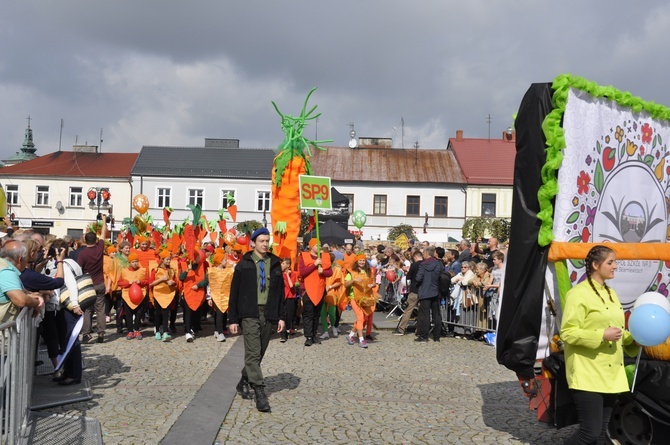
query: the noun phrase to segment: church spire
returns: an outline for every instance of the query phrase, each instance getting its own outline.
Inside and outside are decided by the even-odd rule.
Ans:
[[[19,152],[18,150],[15,155],[9,158],[2,161],[6,166],[18,164],[26,161],[31,160],[37,157],[35,145],[33,141],[33,134],[30,125],[32,118],[28,115],[28,126],[25,131],[24,142]]]
[[[35,157],[36,149],[33,140],[33,134],[30,125],[32,119],[29,115],[27,118],[28,122],[28,126],[25,131],[25,134],[23,146],[21,148],[21,152],[29,158]]]

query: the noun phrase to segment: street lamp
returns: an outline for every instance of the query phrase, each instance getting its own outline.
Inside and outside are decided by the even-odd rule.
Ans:
[[[97,205],[97,211],[99,215],[101,208],[109,208],[110,204],[109,202],[111,195],[109,188],[103,187],[92,187],[87,191],[87,196],[90,200],[89,205],[90,208],[95,208]]]
[[[102,224],[111,223],[113,229],[114,224],[114,218],[112,214],[112,207],[110,203],[111,195],[108,187],[92,187],[87,191],[87,196],[89,200],[89,207],[92,209],[97,207],[96,220],[102,220]],[[102,207],[108,209],[109,217],[103,218],[100,211]]]
[[[267,227],[267,221],[266,214],[266,210],[263,210],[263,217],[262,219],[263,227]]]

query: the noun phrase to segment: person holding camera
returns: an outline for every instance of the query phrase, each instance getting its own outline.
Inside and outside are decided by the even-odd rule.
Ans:
[[[59,307],[59,303],[58,298],[53,291],[64,286],[64,278],[63,261],[67,250],[63,249],[58,251],[51,245],[47,250],[46,261],[55,260],[55,273],[52,277],[46,274],[40,273],[29,267],[28,267],[21,272],[20,279],[25,289],[30,292],[37,292],[41,293],[45,301],[45,312],[44,317],[39,327],[39,331],[47,347],[48,355],[54,366],[56,365],[56,360],[60,350],[58,329],[56,319],[56,313]],[[28,239],[23,242],[28,248],[29,264],[34,262],[38,257],[41,249],[38,243],[32,239]]]
[[[91,276],[96,292],[96,299],[94,307],[88,307],[84,312],[84,319],[82,331],[83,334],[82,341],[86,343],[92,340],[92,319],[93,309],[96,313],[97,325],[97,342],[101,344],[104,340],[106,325],[106,320],[105,309],[106,305],[104,276],[103,269],[104,241],[108,235],[107,223],[111,219],[108,216],[105,222],[99,213],[98,221],[102,222],[100,238],[99,240],[95,232],[89,231],[85,236],[86,248],[79,253],[76,260],[81,268],[83,273],[87,273]]]

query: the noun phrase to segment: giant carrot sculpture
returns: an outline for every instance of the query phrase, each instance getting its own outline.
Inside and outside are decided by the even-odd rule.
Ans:
[[[281,126],[286,138],[279,146],[274,161],[272,176],[272,203],[270,216],[273,229],[273,251],[282,258],[286,257],[295,258],[297,250],[297,238],[300,228],[301,218],[299,180],[299,175],[312,174],[312,169],[309,159],[311,155],[310,146],[324,150],[319,144],[333,141],[329,140],[314,141],[306,139],[303,134],[307,121],[317,119],[321,113],[313,114],[317,106],[306,111],[309,98],[317,88],[313,88],[307,96],[300,115],[296,117],[282,114],[276,104],[272,102],[275,109],[281,117]]]

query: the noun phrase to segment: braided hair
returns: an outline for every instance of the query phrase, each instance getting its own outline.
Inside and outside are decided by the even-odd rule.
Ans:
[[[614,250],[604,245],[596,245],[588,253],[586,257],[585,262],[587,280],[593,290],[605,304],[605,301],[596,288],[593,283],[591,276],[595,271],[593,264],[595,263],[600,266],[610,254],[614,253]],[[614,301],[609,288],[606,283],[602,283],[608,294],[610,301],[614,303]]]

